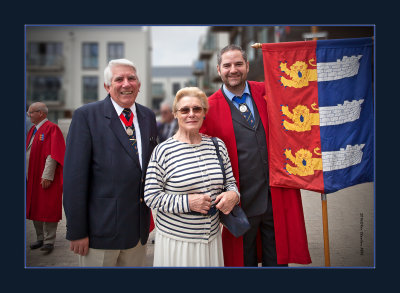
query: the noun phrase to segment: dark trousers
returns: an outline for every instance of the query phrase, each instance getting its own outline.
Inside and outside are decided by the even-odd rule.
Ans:
[[[243,237],[244,262],[244,266],[251,267],[258,267],[257,252],[257,235],[259,229],[260,231],[261,240],[262,246],[262,267],[271,266],[287,266],[287,264],[282,265],[278,265],[277,262],[276,246],[275,237],[272,206],[270,193],[268,199],[268,206],[266,211],[264,214],[248,218],[251,228]]]

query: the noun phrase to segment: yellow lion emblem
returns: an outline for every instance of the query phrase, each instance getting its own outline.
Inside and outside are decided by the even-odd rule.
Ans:
[[[299,105],[294,108],[292,112],[290,112],[288,106],[282,106],[282,113],[292,120],[293,124],[285,120],[283,121],[283,125],[285,129],[300,132],[309,131],[311,130],[311,126],[320,124],[320,120],[319,113],[311,113],[308,107],[303,105]],[[312,110],[318,111],[318,109],[315,102],[311,106]]]
[[[303,149],[298,150],[293,157],[290,149],[285,149],[284,156],[297,166],[294,167],[287,163],[285,168],[289,174],[303,176],[313,175],[315,170],[322,170],[322,158],[312,158],[312,154],[309,150]],[[320,149],[318,147],[314,149],[314,153],[321,156],[321,153],[317,153]]]
[[[317,81],[317,69],[308,69],[308,65],[303,61],[296,61],[289,69],[287,66],[287,62],[283,63],[282,61],[280,64],[280,69],[292,79],[288,79],[282,76],[280,80],[283,86],[288,87],[301,88],[309,85],[309,81]],[[309,63],[310,65],[315,67],[317,65],[311,63],[315,60],[310,58]]]

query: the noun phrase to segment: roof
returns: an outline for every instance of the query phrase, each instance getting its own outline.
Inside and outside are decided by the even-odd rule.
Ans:
[[[152,76],[155,77],[189,77],[193,76],[193,67],[191,66],[156,66],[152,67]]]

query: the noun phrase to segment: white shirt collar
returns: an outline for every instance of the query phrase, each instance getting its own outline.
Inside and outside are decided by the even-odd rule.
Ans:
[[[40,127],[47,121],[49,120],[46,118],[43,120],[35,126],[38,131]]]
[[[110,97],[110,98],[115,109],[119,117],[122,112],[124,108],[117,104],[113,99],[113,98]],[[132,112],[134,115],[135,118],[136,116],[136,104],[134,103],[130,108]]]

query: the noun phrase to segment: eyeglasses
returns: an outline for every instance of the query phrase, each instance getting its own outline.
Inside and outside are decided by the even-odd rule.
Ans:
[[[28,110],[27,115],[30,115],[35,112],[40,112],[40,110],[36,110],[34,111],[29,112]]]
[[[181,112],[181,114],[189,114],[191,110],[192,110],[194,114],[198,114],[202,112],[203,110],[203,108],[198,106],[196,106],[192,108],[188,107],[184,107],[180,109],[176,110]]]

